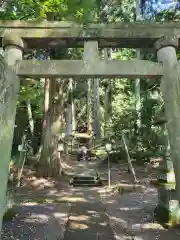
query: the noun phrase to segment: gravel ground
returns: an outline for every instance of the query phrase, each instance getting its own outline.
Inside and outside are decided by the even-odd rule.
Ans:
[[[19,240],[59,240],[63,239],[65,228],[65,224],[67,223],[70,206],[68,204],[64,204],[60,203],[61,204],[45,204],[29,205],[21,206],[17,207],[18,214],[13,221],[10,221],[3,224],[2,236],[2,240],[12,240],[10,239]]]

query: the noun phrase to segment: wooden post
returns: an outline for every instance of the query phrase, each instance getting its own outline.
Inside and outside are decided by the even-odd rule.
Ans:
[[[178,39],[174,36],[164,36],[155,43],[155,47],[157,51],[157,57],[159,62],[163,64],[164,75],[161,79],[161,89],[163,94],[165,109],[165,113],[167,121],[167,125],[169,140],[171,151],[174,169],[176,182],[176,196],[172,198],[168,206],[169,210],[166,206],[160,206],[163,210],[168,210],[168,214],[171,218],[167,220],[172,221],[172,217],[177,220],[178,216],[180,212],[178,211],[180,198],[180,90],[179,73],[179,69],[177,64],[176,49],[178,45]],[[164,189],[169,189],[169,185],[164,184]]]
[[[20,149],[18,149],[20,153],[18,165],[18,172],[17,181],[17,185],[15,186],[20,187],[21,179],[24,166],[26,159],[27,152],[26,145],[26,138],[25,131],[22,137],[21,143],[22,144],[17,147],[21,146],[20,147]]]
[[[132,164],[132,163],[129,153],[128,147],[126,141],[125,137],[122,133],[122,138],[126,154],[127,155],[128,167],[130,170],[133,176],[134,180],[134,182],[137,182],[137,180],[134,168]]]

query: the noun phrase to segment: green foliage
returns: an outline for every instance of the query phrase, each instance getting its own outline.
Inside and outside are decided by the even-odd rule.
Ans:
[[[22,103],[28,101],[26,100],[30,100],[31,104],[31,105],[35,106],[33,109],[33,114],[35,118],[37,118],[42,117],[43,113],[43,109],[44,91],[44,81],[33,81],[33,82],[29,79],[23,84],[21,84],[19,99],[19,105],[20,107]]]
[[[47,19],[48,12],[55,12],[55,20],[72,21],[86,25],[91,22],[129,22],[134,21],[134,0],[115,1],[101,0],[94,0],[90,1],[84,0],[23,0],[19,1],[15,0],[5,1],[1,8],[1,19],[6,19],[43,20]],[[135,94],[135,79],[116,79],[112,81],[112,90],[108,93],[112,99],[112,109],[108,109],[112,114],[112,120],[108,126],[108,131],[113,135],[120,139],[122,132],[126,133],[129,140],[129,147],[136,148],[136,118],[135,103],[136,99]],[[162,104],[160,100],[159,87],[160,84],[158,79],[152,80],[153,79],[141,81],[141,120],[142,124],[139,138],[142,150],[154,149],[158,149],[158,140],[160,132],[160,128],[153,125],[153,123],[160,112]],[[18,110],[23,105],[25,101],[30,100],[32,108],[33,116],[35,122],[42,120],[43,112],[44,90],[44,81],[35,78],[34,81],[26,81],[22,83],[19,97]],[[67,102],[71,102],[73,97],[75,99],[76,111],[76,121],[82,123],[86,121],[86,105],[87,83],[86,79],[80,78],[76,78],[76,83],[73,91],[67,97]],[[51,49],[51,55],[56,60],[60,55],[67,59],[82,59],[83,53],[83,49]],[[136,57],[136,49],[113,49],[111,59],[127,60]],[[103,127],[104,119],[104,107],[105,87],[103,81],[100,81],[100,100],[101,124]],[[179,20],[179,11],[173,13],[163,12],[157,16],[156,21],[175,20]],[[156,61],[156,56],[147,49],[143,49],[144,59]],[[35,58],[41,54],[45,55],[49,54],[49,50],[45,51],[40,50],[32,54],[31,58]],[[157,94],[157,99],[155,99],[155,91]],[[178,58],[180,56],[178,51]]]

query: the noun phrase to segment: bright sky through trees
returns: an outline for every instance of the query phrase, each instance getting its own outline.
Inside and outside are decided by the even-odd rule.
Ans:
[[[144,17],[144,18],[149,19],[153,17],[157,14],[163,11],[169,11],[180,10],[180,2],[177,0],[141,0],[141,3],[142,13]]]

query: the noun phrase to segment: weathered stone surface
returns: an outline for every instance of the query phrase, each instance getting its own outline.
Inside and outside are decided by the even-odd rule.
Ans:
[[[16,110],[17,96],[19,89],[19,80],[14,71],[9,67],[8,66],[2,58],[0,60],[0,154],[1,158],[0,165],[0,190],[1,188],[0,195],[0,225],[5,210],[6,200],[6,190],[8,177],[9,167],[11,152],[12,142],[14,127],[15,116]]]
[[[172,157],[174,166],[174,170],[176,179],[176,187],[178,199],[180,199],[180,181],[179,177],[180,165],[179,157],[180,151],[179,147],[180,139],[180,132],[179,127],[180,129],[179,122],[180,124],[179,118],[180,120],[179,101],[179,78],[178,80],[179,72],[179,67],[177,64],[176,52],[174,48],[172,47],[164,47],[166,48],[161,48],[158,52],[158,57],[159,61],[163,61],[164,67],[164,76],[162,79],[162,90],[164,99],[165,111],[167,122],[167,126],[170,144]]]
[[[157,219],[167,223],[171,225],[180,223],[179,213],[180,187],[180,180],[179,176],[180,172],[180,163],[179,159],[180,151],[180,119],[179,100],[180,96],[179,87],[179,68],[177,60],[176,53],[177,38],[172,36],[168,36],[157,41],[157,49],[159,49],[157,53],[158,61],[162,63],[164,70],[164,75],[161,80],[161,90],[163,94],[164,103],[165,109],[165,113],[167,121],[167,130],[165,135],[166,141],[166,146],[170,145],[169,146],[169,154],[167,150],[165,156],[167,172],[165,182],[159,180],[162,186],[159,190],[159,203],[155,211]],[[173,166],[170,164],[171,160],[171,156],[172,154]],[[173,168],[174,166],[175,180],[173,174]],[[169,144],[168,141],[168,135],[169,137]]]
[[[172,35],[166,35],[162,37],[157,41],[155,42],[154,46],[156,50],[158,50],[164,47],[171,46],[176,47],[174,48],[178,48],[178,38],[176,36]]]
[[[16,65],[17,61],[22,60],[22,51],[19,47],[15,47],[12,45],[10,45],[6,47],[4,53],[4,59],[6,62],[8,66],[10,66],[16,73]]]
[[[10,33],[6,33],[8,34],[5,34],[2,40],[2,46],[4,50],[7,46],[15,46],[19,48],[23,51],[25,47],[25,43],[23,42],[22,38],[19,37],[19,35],[13,35]]]
[[[170,226],[172,226],[172,220],[174,217],[175,213],[173,210],[172,212],[168,209],[170,208],[164,205],[159,205],[161,204],[157,205],[154,211],[154,214],[157,221],[163,225]],[[172,216],[173,214],[173,218]]]
[[[10,32],[13,36],[15,34],[27,41],[29,48],[40,48],[50,46],[77,47],[84,47],[84,40],[95,40],[99,41],[99,47],[115,47],[136,48],[147,47],[145,48],[153,47],[154,42],[161,37],[171,33],[179,38],[180,38],[180,28],[179,23],[142,23],[120,23],[98,24],[89,24],[85,26],[71,22],[58,22],[36,21],[0,21],[0,38],[2,38],[5,34]]]
[[[173,199],[172,201],[169,197],[167,200],[168,205],[162,204],[158,204],[154,211],[155,216],[156,220],[165,226],[169,228],[174,227],[180,224],[180,210],[179,201]],[[167,196],[167,194],[164,195]]]
[[[168,210],[170,207],[170,202],[173,200],[178,200],[176,199],[175,184],[174,185],[162,184],[162,185],[158,187],[158,205],[161,205],[165,206]]]
[[[85,60],[85,62],[82,60],[52,60],[48,61],[44,60],[40,61],[36,60],[25,60],[17,62],[16,71],[19,76],[27,76],[52,77],[67,76],[71,77],[75,76],[98,77],[115,77],[113,78],[120,77],[131,77],[131,78],[135,76],[140,77],[155,77],[163,75],[163,69],[161,64],[145,60],[122,60],[124,61],[116,60],[108,60],[110,61],[102,60],[98,60],[91,64]]]

